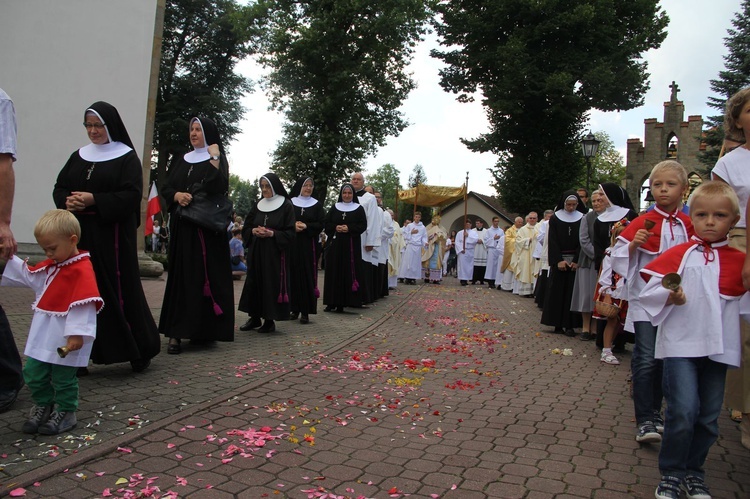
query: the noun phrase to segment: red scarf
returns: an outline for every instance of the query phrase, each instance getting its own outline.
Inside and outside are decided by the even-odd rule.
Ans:
[[[728,246],[726,239],[707,244],[695,235],[692,240],[669,249],[641,270],[641,275],[647,283],[652,276],[663,276],[672,272],[681,273],[688,255],[693,250],[702,252],[705,260],[706,265],[718,257],[720,262],[719,277],[719,292],[726,296],[742,296],[746,291],[742,283],[741,274],[745,258],[745,254],[738,250]]]
[[[79,254],[58,264],[50,259],[45,260],[34,266],[28,266],[29,273],[47,272],[47,283],[40,299],[32,306],[36,311],[52,315],[66,315],[72,306],[95,302],[97,314],[105,304],[99,294],[95,275],[88,252],[80,252]]]
[[[619,238],[624,240],[628,243],[632,241],[636,233],[640,229],[645,229],[645,225],[646,220],[654,221],[654,226],[648,231],[654,234],[642,245],[637,249],[653,254],[659,254],[665,250],[660,247],[662,236],[663,221],[666,219],[669,223],[668,227],[672,232],[671,236],[674,241],[675,231],[683,231],[682,224],[689,240],[694,234],[694,230],[690,218],[679,209],[670,214],[656,207],[654,209],[632,220],[629,226],[620,234]]]

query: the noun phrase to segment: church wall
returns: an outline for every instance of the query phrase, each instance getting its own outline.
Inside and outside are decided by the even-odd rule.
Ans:
[[[0,85],[14,101],[18,127],[18,160],[15,164],[16,192],[14,200],[12,229],[19,243],[36,244],[32,232],[34,223],[44,211],[53,208],[52,191],[58,173],[73,151],[89,143],[83,124],[85,108],[97,100],[104,100],[114,105],[120,113],[141,159],[143,154],[147,123],[147,115],[158,0],[103,1],[99,0],[3,0],[0,18]]]
[[[689,116],[685,121],[684,114],[685,108],[683,102],[676,99],[675,87],[673,91],[671,100],[664,103],[664,111],[663,122],[659,122],[656,118],[649,118],[644,120],[644,140],[634,139],[629,139],[627,143],[626,166],[626,189],[634,204],[638,207],[640,200],[642,183],[648,177],[653,166],[666,159],[669,140],[672,135],[676,136],[678,140],[677,160],[685,167],[688,173],[695,171],[700,172],[704,167],[698,158],[701,148],[701,141],[703,121],[701,116]]]
[[[453,230],[460,231],[463,227],[464,204],[461,202],[453,205],[442,212],[441,224],[449,233]],[[472,222],[472,228],[477,218],[483,219],[486,228],[491,226],[491,222],[494,212],[487,207],[487,205],[481,202],[472,196],[469,196],[467,208],[468,212],[468,217]],[[500,227],[506,228],[510,225],[501,216],[500,223]]]

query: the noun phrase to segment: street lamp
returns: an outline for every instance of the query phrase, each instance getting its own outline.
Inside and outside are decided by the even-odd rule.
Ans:
[[[600,143],[596,138],[591,131],[581,141],[582,152],[587,162],[587,179],[586,188],[590,193],[591,165],[591,159],[596,156]]]

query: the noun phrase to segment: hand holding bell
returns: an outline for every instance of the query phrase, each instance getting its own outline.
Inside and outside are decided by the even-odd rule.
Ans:
[[[663,287],[672,291],[676,291],[680,287],[681,283],[681,276],[677,273],[668,273],[662,278],[661,283]]]
[[[61,347],[57,348],[57,352],[58,354],[61,358],[65,358],[70,351],[72,351],[66,346]]]

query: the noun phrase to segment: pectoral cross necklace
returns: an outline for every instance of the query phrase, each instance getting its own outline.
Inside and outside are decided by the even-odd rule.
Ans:
[[[346,212],[343,212],[342,215],[342,220],[345,220],[346,216]]]
[[[303,208],[301,208],[301,216],[305,214],[304,213],[305,209]]]
[[[90,180],[92,174],[95,168],[96,164],[97,163],[92,163],[90,167],[87,171],[86,181]]]
[[[263,226],[265,227],[267,225],[268,215],[265,215],[264,217],[264,221]]]

